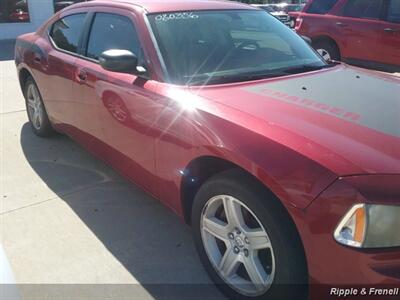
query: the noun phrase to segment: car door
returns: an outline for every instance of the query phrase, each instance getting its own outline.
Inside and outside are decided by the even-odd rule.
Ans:
[[[74,86],[75,62],[76,62],[80,39],[86,19],[87,13],[77,13],[65,16],[56,21],[50,28],[49,33],[49,38],[52,45],[47,53],[36,51],[34,59],[34,63],[40,64],[41,72],[37,75],[37,80],[40,87],[42,95],[45,100],[46,108],[51,116],[54,123],[58,123],[59,126],[64,126],[63,130],[69,131],[75,124],[75,109],[74,104],[76,97]]]
[[[153,194],[157,194],[155,170],[154,147],[155,137],[160,134],[152,127],[160,107],[154,104],[155,92],[157,85],[154,81],[144,79],[135,75],[111,72],[102,68],[99,63],[99,57],[105,50],[118,49],[129,50],[138,56],[139,65],[144,66],[144,55],[136,28],[134,13],[116,9],[109,11],[105,8],[95,10],[90,31],[87,37],[87,47],[85,53],[85,58],[78,58],[77,63],[78,78],[80,78],[81,90],[77,106],[77,116],[79,127],[82,133],[82,142],[87,147],[98,153],[117,169]],[[100,147],[98,142],[105,146]]]
[[[398,71],[400,67],[400,0],[390,0],[388,3],[385,17],[385,21],[381,28],[381,33],[380,50],[379,52],[380,56],[379,60],[385,64],[396,65]]]
[[[341,54],[343,58],[365,61],[376,61],[379,56],[378,52],[380,49],[381,45],[379,45],[381,31],[383,12],[383,6],[384,0],[348,0],[344,6],[339,16],[335,20],[335,25],[338,29],[346,44],[341,49],[342,53]]]

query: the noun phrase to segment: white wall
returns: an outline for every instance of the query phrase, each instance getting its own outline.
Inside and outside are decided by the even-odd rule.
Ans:
[[[30,23],[0,23],[0,39],[14,39],[19,35],[24,33],[33,32],[48,19],[53,15],[54,11],[53,0],[28,0],[29,11],[30,17]]]

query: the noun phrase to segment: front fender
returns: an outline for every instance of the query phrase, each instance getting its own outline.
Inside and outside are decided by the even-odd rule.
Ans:
[[[387,175],[382,173],[372,175],[359,175],[340,177],[317,197],[306,209],[293,211],[291,215],[298,229],[307,257],[309,271],[312,282],[320,284],[333,284],[337,285],[356,284],[380,284],[384,283],[391,284],[398,283],[399,277],[396,279],[386,275],[395,267],[400,268],[400,248],[386,249],[359,249],[346,247],[335,241],[333,234],[338,224],[351,207],[356,204],[365,203],[400,205],[400,174]]]
[[[215,118],[207,120],[207,131],[212,131],[206,134],[208,143],[204,144],[200,147],[192,148],[191,153],[191,159],[187,161],[186,165],[198,157],[207,156],[213,156],[230,162],[245,170],[256,178],[281,200],[284,205],[304,209],[327,187],[335,180],[338,176],[314,161],[283,145],[235,124]],[[223,132],[217,129],[220,128],[224,128]]]

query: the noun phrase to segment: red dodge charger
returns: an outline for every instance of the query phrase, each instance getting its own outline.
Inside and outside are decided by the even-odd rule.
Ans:
[[[192,226],[196,247],[206,271],[224,293],[235,299],[274,299],[278,296],[294,299],[304,299],[312,294],[316,284],[336,287],[350,284],[376,287],[384,285],[400,285],[400,78],[335,63],[327,63],[299,36],[265,11],[236,2],[195,0],[189,1],[100,0],[73,5],[59,12],[35,32],[18,37],[14,55],[33,133],[43,137],[59,132],[66,134],[173,210]]]

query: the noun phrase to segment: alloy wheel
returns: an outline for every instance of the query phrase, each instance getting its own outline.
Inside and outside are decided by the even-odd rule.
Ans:
[[[39,130],[42,126],[44,114],[43,113],[43,107],[38,90],[34,84],[30,84],[27,91],[27,104],[28,112],[31,122],[35,129]]]
[[[208,257],[214,268],[222,279],[235,290],[241,294],[248,296],[257,296],[263,294],[269,290],[274,279],[275,271],[275,260],[272,246],[267,233],[263,226],[255,214],[243,203],[239,200],[231,196],[223,195],[218,195],[208,200],[202,212],[200,228],[203,244]]]
[[[317,49],[317,52],[326,60],[324,61],[328,61],[328,62],[332,60],[330,53],[327,50],[323,49]]]

